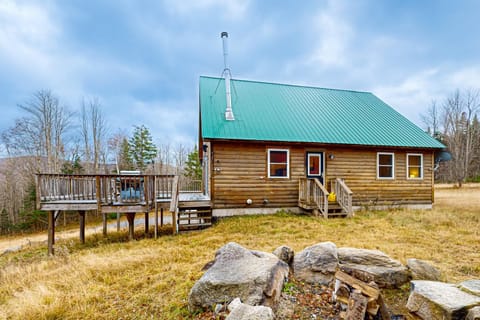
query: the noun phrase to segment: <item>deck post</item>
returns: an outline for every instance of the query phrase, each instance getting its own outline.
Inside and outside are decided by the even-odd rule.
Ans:
[[[177,216],[175,210],[172,213],[171,211],[172,217],[172,223],[173,233],[174,235],[177,234],[177,225],[176,227],[177,222],[176,219],[177,221]]]
[[[158,237],[158,208],[156,205],[155,212],[155,221],[154,238],[157,239]]]
[[[96,193],[97,209],[97,213],[102,215],[103,227],[103,236],[107,236],[107,229],[106,216],[102,211],[101,191],[101,183],[100,176],[97,175],[96,178]]]
[[[54,211],[49,211],[48,214],[48,253],[49,255],[53,255],[54,253],[54,245],[55,239],[54,241],[55,233],[55,226]]]
[[[85,212],[86,211],[82,210],[77,213],[79,213],[80,231],[79,238],[80,236],[80,242],[83,244],[85,244]]]
[[[149,212],[145,212],[145,235],[148,235],[149,229]]]
[[[121,231],[120,230],[120,214],[118,211],[116,214],[117,228],[117,232]]]
[[[162,208],[164,207],[160,208],[160,220],[161,218],[160,222],[160,226],[163,227],[164,217],[164,208]]]
[[[107,217],[106,213],[103,213],[102,211],[102,216],[103,232],[103,236],[106,237],[107,235]]]
[[[41,176],[37,174],[36,176],[35,174],[35,179],[36,185],[35,183],[36,189],[36,209],[39,210],[41,206],[41,185],[42,181]]]
[[[129,225],[129,240],[133,240],[134,238],[134,227],[135,217],[136,213],[132,212],[130,212],[126,214],[128,223]]]

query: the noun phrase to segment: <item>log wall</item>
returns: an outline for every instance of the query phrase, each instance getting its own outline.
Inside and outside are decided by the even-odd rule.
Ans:
[[[323,151],[325,155],[325,180],[327,188],[331,192],[330,182],[342,177],[353,192],[353,205],[358,206],[376,205],[433,204],[433,180],[432,176],[433,158],[433,151],[427,150],[347,147],[318,145],[261,143],[262,142],[244,142],[210,141],[210,175],[211,195],[215,209],[243,208],[265,208],[296,207],[298,203],[298,179],[306,176],[305,159],[307,152]],[[268,178],[267,152],[269,148],[290,149],[290,178]],[[395,156],[395,180],[377,179],[377,152],[393,152]],[[423,179],[414,180],[406,178],[406,161],[407,153],[423,153]],[[251,199],[253,204],[247,205],[247,199]],[[334,159],[329,159],[329,155],[333,155]]]

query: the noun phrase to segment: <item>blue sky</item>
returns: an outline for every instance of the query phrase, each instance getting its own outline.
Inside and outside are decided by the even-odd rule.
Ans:
[[[480,10],[480,1],[380,1],[368,0],[342,1],[208,0],[97,0],[46,1],[22,0],[0,0],[0,131],[9,128],[20,115],[17,105],[27,102],[33,93],[42,89],[51,89],[70,110],[78,112],[83,98],[98,97],[112,133],[122,128],[129,133],[134,125],[145,125],[151,130],[155,143],[194,145],[198,134],[198,80],[200,75],[220,76],[223,69],[221,31],[229,32],[229,61],[233,77],[237,78],[372,92],[417,124],[421,126],[420,116],[434,99],[440,101],[455,90],[480,87],[480,50],[478,14]],[[74,128],[69,134],[76,135]]]

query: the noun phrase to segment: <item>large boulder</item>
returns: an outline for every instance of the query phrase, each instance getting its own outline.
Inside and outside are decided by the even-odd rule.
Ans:
[[[214,262],[211,266],[195,284],[191,290],[188,299],[189,306],[191,310],[210,307],[218,303],[222,303],[229,302],[238,297],[247,304],[252,305],[257,305],[261,304],[269,306],[273,306],[279,299],[285,280],[288,275],[289,269],[288,265],[270,253],[248,250],[236,243],[231,242],[219,249],[216,254]]]
[[[294,256],[293,269],[295,278],[310,283],[317,283],[327,285],[331,283],[334,279],[335,274],[338,268],[338,262],[337,248],[335,244],[331,242],[322,242],[306,248]]]
[[[275,319],[275,315],[270,307],[262,306],[251,306],[247,304],[242,303],[239,298],[235,298],[228,306],[230,313],[226,318],[226,320],[271,320]]]
[[[426,261],[412,258],[407,260],[407,267],[410,271],[412,280],[422,280],[441,281],[441,274],[439,270],[435,267]]]
[[[473,280],[468,280],[461,282],[458,286],[460,289],[468,293],[475,295],[480,296],[480,280],[478,279],[471,279]]]
[[[384,253],[378,250],[374,250],[351,248],[338,248],[338,256],[340,269],[348,273],[355,273],[355,271],[365,272],[372,275],[375,282],[382,288],[397,288],[406,283],[411,279],[407,268],[398,261],[391,258]]]
[[[447,283],[432,281],[415,280],[411,282],[411,292],[406,307],[422,319],[437,320],[458,320],[463,319],[467,316],[468,310],[476,306],[480,305],[480,297],[467,293],[459,289],[456,285]]]

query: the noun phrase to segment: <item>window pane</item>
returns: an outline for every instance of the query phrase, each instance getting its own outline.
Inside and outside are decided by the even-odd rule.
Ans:
[[[393,177],[393,173],[392,168],[391,166],[380,166],[379,169],[379,177],[385,178],[389,178]]]
[[[420,168],[418,167],[409,167],[409,178],[418,178],[422,177],[420,175]]]
[[[393,156],[388,154],[380,154],[379,157],[379,164],[382,165],[392,165],[393,161]]]
[[[285,151],[270,151],[270,162],[273,163],[286,163],[287,161],[287,152]]]
[[[410,166],[417,166],[417,167],[421,166],[421,156],[410,155],[408,161]]]
[[[309,158],[309,175],[319,175],[320,173],[320,159],[318,155],[310,155]]]
[[[287,168],[286,164],[270,164],[270,176],[273,177],[287,177]]]

